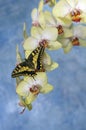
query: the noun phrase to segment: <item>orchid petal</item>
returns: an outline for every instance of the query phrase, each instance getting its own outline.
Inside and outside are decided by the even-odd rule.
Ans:
[[[81,16],[81,21],[82,23],[86,23],[86,13],[82,13]]]
[[[45,86],[41,88],[40,93],[45,94],[46,94],[52,91],[53,90],[53,86],[49,84],[46,84]]]
[[[86,38],[85,40],[81,39],[79,39],[80,46],[85,47],[86,47]]]
[[[28,95],[25,99],[25,103],[27,104],[31,104],[37,97],[37,95],[35,95],[32,93],[30,93],[29,96]]]
[[[76,7],[80,9],[81,10],[86,13],[86,0],[78,0],[78,3]]]
[[[18,84],[18,85],[16,89],[16,93],[21,96],[27,97],[29,92],[29,88],[31,87],[29,83],[28,85],[27,82],[23,80]]]
[[[65,27],[70,27],[72,23],[70,15],[65,16],[67,17],[58,17],[60,18],[56,17],[57,23],[58,21],[60,26],[61,25]]]
[[[54,41],[57,39],[58,33],[57,29],[53,27],[48,27],[44,29],[42,33],[42,39],[44,39]]]
[[[63,35],[64,38],[68,38],[73,36],[73,32],[72,29],[67,28],[63,27],[64,32]]]
[[[77,4],[78,4],[78,0],[66,0],[70,6],[70,8],[71,6],[74,10]]]
[[[51,50],[56,50],[62,48],[62,46],[60,42],[56,41],[54,42],[50,41],[48,45],[48,49]]]
[[[50,12],[49,11],[45,11],[44,14],[46,23],[49,27],[49,25],[52,26],[56,26],[56,23],[54,18]]]
[[[43,58],[43,64],[46,65],[50,65],[51,63],[51,57],[46,53],[44,53]]]
[[[80,38],[85,39],[86,37],[86,26],[80,25],[75,25],[77,26],[73,26],[74,36]],[[78,31],[77,32],[77,30],[78,30]]]
[[[44,13],[42,12],[40,12],[39,19],[39,23],[42,28],[45,28],[45,22]]]
[[[44,3],[43,0],[42,0],[39,2],[38,11],[39,13],[42,12]]]
[[[32,11],[31,15],[33,23],[35,21],[38,21],[38,11],[35,7]]]
[[[26,39],[23,45],[25,51],[26,50],[32,50],[36,49],[36,48],[39,44],[37,40],[36,39],[32,37],[28,37],[28,39]]]
[[[16,88],[22,80],[20,77],[17,77],[16,80]]]
[[[33,80],[33,77],[28,77],[28,76],[26,76],[24,77],[24,81],[27,82],[27,84],[30,84],[31,87],[33,85],[39,84],[40,86],[44,86],[45,84],[47,84],[47,81],[48,81],[47,76],[45,72],[38,72],[38,73],[36,73],[37,75],[35,75]],[[35,79],[35,80],[34,79]]]
[[[41,38],[42,29],[39,27],[34,27],[34,25],[31,29],[31,36],[37,39],[38,40],[42,39]]]
[[[54,12],[52,12],[54,16],[55,17],[62,17],[66,16],[69,12],[70,10],[70,6],[66,0],[61,0],[58,2],[57,3],[54,7],[52,11]]]
[[[59,67],[59,64],[55,62],[52,62],[51,65],[45,65],[46,72],[47,71],[51,71]]]
[[[68,47],[64,47],[64,49],[63,47],[64,53],[66,53],[70,52],[73,46],[70,42],[67,46]]]

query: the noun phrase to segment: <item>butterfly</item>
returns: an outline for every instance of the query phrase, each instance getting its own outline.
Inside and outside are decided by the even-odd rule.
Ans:
[[[42,58],[42,57],[44,53],[45,47],[41,45],[39,46],[31,52],[27,59],[26,59],[22,62],[17,65],[13,71],[11,76],[13,77],[11,78],[15,78],[21,76],[32,76],[32,78],[35,74],[36,76],[36,72],[43,71]]]

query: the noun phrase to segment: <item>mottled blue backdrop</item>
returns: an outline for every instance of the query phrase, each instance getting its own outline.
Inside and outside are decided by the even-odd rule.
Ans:
[[[23,23],[25,22],[27,23],[28,35],[31,25],[31,10],[35,7],[37,7],[39,0],[0,0],[0,130],[86,130],[86,48],[79,47],[75,47],[69,54],[65,55],[62,50],[49,52],[53,59],[59,63],[60,64],[59,68],[49,73],[48,74],[48,78],[50,83],[54,86],[54,90],[50,93],[46,95],[39,95],[37,99],[33,104],[33,109],[30,113],[27,109],[23,115],[20,115],[19,112],[21,111],[17,104],[18,100],[18,98],[15,91],[15,79],[11,79],[11,73],[15,65],[16,61],[16,51],[15,53],[16,44],[19,44],[19,47],[22,53],[22,48],[23,34],[22,35]]]

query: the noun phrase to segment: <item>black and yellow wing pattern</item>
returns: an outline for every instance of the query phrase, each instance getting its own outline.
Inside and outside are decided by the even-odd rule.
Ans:
[[[36,75],[36,71],[41,71],[43,69],[42,60],[42,55],[43,57],[45,47],[43,46],[39,46],[34,50],[32,51],[30,55],[29,55],[27,59],[24,60],[24,61],[17,65],[13,71],[11,76],[14,78],[21,76],[27,76],[28,75],[33,77],[33,75]]]

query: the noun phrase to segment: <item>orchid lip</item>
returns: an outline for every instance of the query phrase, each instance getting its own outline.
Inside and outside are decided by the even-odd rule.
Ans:
[[[56,28],[58,29],[58,33],[59,35],[64,33],[63,27],[60,25]]]
[[[72,39],[72,45],[75,46],[79,46],[80,45],[79,41],[80,40],[76,37]]]
[[[36,85],[35,85],[30,88],[30,92],[34,94],[34,95],[38,95],[40,90],[39,91],[39,87]]]
[[[81,21],[80,14],[81,16],[81,11],[76,9],[70,13],[72,20],[72,21],[76,22],[80,22]]]

